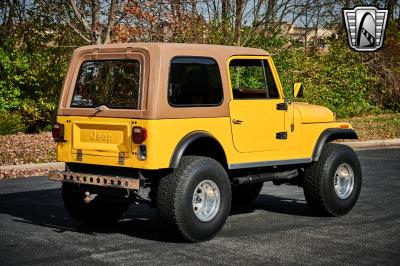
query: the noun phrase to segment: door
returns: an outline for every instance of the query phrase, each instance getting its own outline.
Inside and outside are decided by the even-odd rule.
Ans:
[[[238,56],[230,59],[229,64],[229,73],[232,95],[232,99],[229,104],[234,147],[240,152],[256,152],[277,150],[283,146],[285,139],[284,124],[285,110],[278,110],[277,106],[284,102],[282,95],[279,90],[277,84],[277,80],[275,80],[271,70],[273,67],[271,59],[265,56],[261,57],[249,56]]]

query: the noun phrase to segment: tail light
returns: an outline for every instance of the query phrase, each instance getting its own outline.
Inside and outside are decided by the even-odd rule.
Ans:
[[[132,128],[132,139],[135,144],[139,144],[143,143],[146,139],[147,137],[147,133],[146,129],[141,127],[136,126]]]
[[[54,123],[52,126],[52,136],[55,141],[59,142],[64,140],[64,125],[59,123]]]

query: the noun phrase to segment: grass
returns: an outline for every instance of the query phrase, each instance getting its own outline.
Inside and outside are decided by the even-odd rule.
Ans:
[[[400,113],[391,113],[393,114],[372,115],[374,116],[357,117],[346,119],[340,119],[343,121],[350,122],[356,131],[359,136],[359,140],[368,140],[385,139],[400,138]]]

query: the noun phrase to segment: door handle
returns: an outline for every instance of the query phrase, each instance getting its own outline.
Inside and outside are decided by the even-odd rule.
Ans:
[[[240,120],[234,119],[232,120],[233,124],[240,124],[244,121]]]

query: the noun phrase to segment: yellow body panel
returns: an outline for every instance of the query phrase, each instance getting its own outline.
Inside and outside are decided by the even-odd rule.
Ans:
[[[64,142],[59,142],[57,146],[57,160],[61,161],[113,166],[117,166],[147,169],[157,169],[168,168],[175,149],[180,141],[187,135],[200,129],[216,138],[224,149],[227,159],[228,165],[262,162],[311,158],[315,143],[323,130],[327,128],[338,128],[345,123],[340,122],[309,124],[301,124],[299,118],[295,123],[295,131],[288,133],[288,140],[282,140],[282,144],[277,150],[250,152],[239,152],[234,146],[231,133],[231,121],[230,117],[210,118],[172,119],[148,120],[109,118],[95,118],[58,116],[57,122],[64,124],[65,130]],[[96,146],[91,142],[90,137],[95,130],[110,135],[114,131],[105,129],[110,123],[119,127],[130,124],[145,127],[148,131],[148,137],[144,143],[147,147],[147,159],[143,161],[137,159],[137,145],[132,142],[130,129],[126,130],[125,144],[116,145],[117,141],[113,139],[116,143],[110,144],[108,137],[96,139]],[[91,131],[88,126],[73,131],[75,124],[94,125]],[[77,160],[76,147],[82,147],[82,160]],[[119,162],[119,155],[121,151],[124,155],[125,160],[123,166]],[[75,134],[83,134],[83,138],[79,139]],[[131,146],[131,150],[126,153],[126,146]],[[77,146],[74,142],[74,138],[79,140]],[[257,143],[258,139],[249,139]],[[84,140],[89,140],[86,147]],[[290,107],[287,113],[291,112]],[[115,135],[121,137],[119,133]]]
[[[130,138],[132,125],[130,119],[118,119],[119,124],[114,121],[102,122],[93,121],[93,119],[77,119],[73,121],[73,143],[72,152],[75,153],[79,149],[93,152],[95,156],[97,152],[118,153],[120,152],[127,153],[131,152],[132,143]]]
[[[232,137],[235,148],[240,152],[257,152],[273,150],[279,150],[285,142],[276,138],[276,133],[284,130],[284,118],[285,112],[276,109],[276,104],[284,102],[280,99],[272,99],[268,100],[231,100],[229,106],[232,120],[238,120],[243,121],[237,124],[232,123]]]

